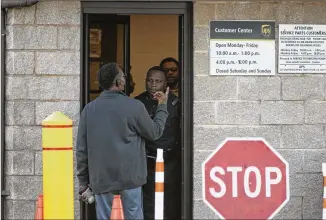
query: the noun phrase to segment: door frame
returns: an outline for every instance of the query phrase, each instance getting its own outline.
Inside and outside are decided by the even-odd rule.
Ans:
[[[82,29],[81,38],[81,67],[81,88],[80,92],[81,98],[81,112],[86,103],[86,89],[87,77],[85,69],[87,61],[88,48],[85,44],[88,34],[85,30],[85,26],[84,15],[89,14],[147,14],[160,15],[164,14],[168,15],[179,15],[179,29],[180,27],[179,36],[179,63],[181,71],[181,76],[180,80],[181,84],[182,110],[182,168],[182,219],[192,219],[193,215],[193,157],[193,3],[189,1],[179,2],[173,1],[167,2],[146,1],[140,0],[136,2],[132,1],[95,1],[90,0],[86,1],[81,0],[81,7],[82,11],[81,16],[81,25]]]

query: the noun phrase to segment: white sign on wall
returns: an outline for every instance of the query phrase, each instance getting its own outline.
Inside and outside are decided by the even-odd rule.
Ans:
[[[279,48],[278,71],[280,73],[326,73],[326,25],[315,25],[303,24],[305,25],[297,24],[293,25],[289,24],[279,24]]]
[[[210,49],[209,53],[210,65],[210,75],[275,75],[275,21],[226,21],[210,21]]]

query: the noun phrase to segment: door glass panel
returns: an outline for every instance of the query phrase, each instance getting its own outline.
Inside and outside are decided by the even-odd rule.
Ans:
[[[98,97],[102,91],[99,85],[97,78],[97,74],[101,66],[107,63],[112,62],[117,62],[123,70],[126,64],[125,57],[125,32],[127,23],[114,19],[109,20],[103,17],[95,16],[91,20],[89,26],[89,53],[88,55],[89,65],[88,92],[88,101],[91,101]]]

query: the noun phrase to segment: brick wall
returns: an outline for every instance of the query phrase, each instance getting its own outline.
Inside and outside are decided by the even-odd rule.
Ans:
[[[324,75],[280,75],[269,77],[222,77],[208,76],[208,20],[213,19],[275,19],[277,23],[307,23],[326,24],[326,3],[311,3],[307,1],[266,1],[262,2],[218,1],[196,1],[194,11],[194,67],[195,81],[194,128],[194,219],[216,219],[215,214],[202,202],[201,183],[201,163],[224,138],[231,136],[254,136],[263,137],[285,157],[290,165],[291,200],[277,217],[285,219],[304,219],[321,218],[323,184],[320,164],[326,160],[325,131],[326,118],[325,83]],[[42,191],[41,148],[41,121],[55,110],[62,111],[74,120],[74,136],[78,125],[80,80],[80,5],[79,1],[46,1],[29,8],[9,10],[7,19],[6,82],[5,110],[6,124],[6,159],[5,174],[6,186],[10,193],[6,201],[5,211],[6,219],[33,219],[36,196]],[[79,213],[79,206],[76,201],[76,220]]]
[[[28,8],[16,9],[9,9],[6,21],[7,25],[6,48],[6,66],[5,123],[6,153],[5,176],[6,187],[10,194],[5,203],[5,219],[34,219],[35,204],[38,194],[42,192],[42,161],[41,124],[42,120],[55,111],[61,111],[74,120],[74,136],[76,132],[80,107],[80,29],[80,1],[47,1]],[[76,219],[79,214],[79,204],[75,201]]]
[[[326,161],[325,131],[326,117],[325,84],[325,76],[312,74],[298,75],[277,74],[270,77],[247,77],[237,76],[223,77],[209,76],[208,41],[208,30],[209,20],[220,19],[225,20],[230,19],[275,20],[277,25],[281,23],[301,23],[326,24],[326,2],[314,3],[307,1],[258,1],[254,2],[226,1],[196,1],[194,11],[194,75],[194,177],[194,188],[193,192],[194,200],[194,219],[214,219],[218,217],[202,202],[201,164],[204,160],[227,136],[240,136],[263,137],[284,156],[289,163],[290,169],[290,200],[276,218],[289,219],[317,219],[322,217],[322,208],[323,180],[321,169],[321,163]]]

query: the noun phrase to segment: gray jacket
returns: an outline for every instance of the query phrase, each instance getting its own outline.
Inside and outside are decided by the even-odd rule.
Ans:
[[[95,194],[106,192],[135,188],[146,183],[147,171],[145,147],[145,142],[143,138],[154,141],[162,136],[166,120],[168,116],[167,106],[162,104],[158,106],[154,119],[151,119],[144,105],[138,100],[130,98],[122,93],[116,92],[103,91],[99,97],[86,105],[81,114],[78,129],[76,153],[77,161],[77,175],[80,186],[87,186],[88,183]]]

